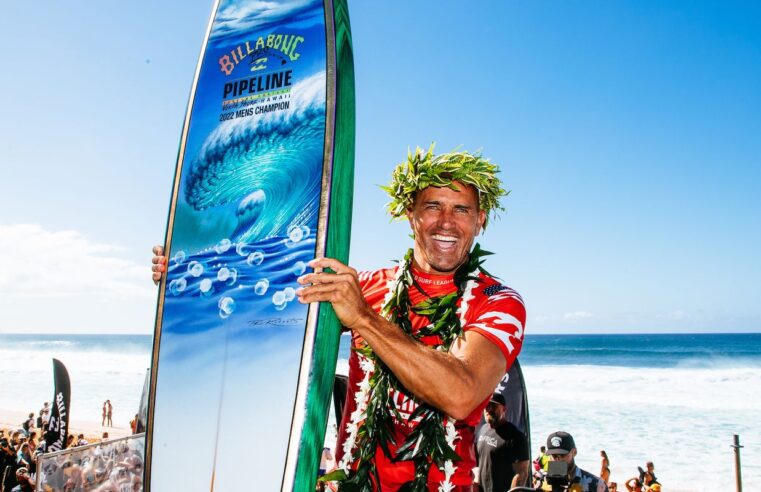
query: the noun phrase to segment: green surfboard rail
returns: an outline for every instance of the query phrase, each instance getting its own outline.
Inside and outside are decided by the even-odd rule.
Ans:
[[[333,0],[336,60],[336,94],[334,152],[327,234],[326,256],[337,259],[344,263],[348,262],[352,216],[355,145],[355,100],[353,52],[347,0]],[[311,492],[315,490],[318,469],[323,447],[337,359],[341,326],[329,303],[322,303],[319,311],[312,366],[304,427],[300,445],[293,490],[297,492]]]

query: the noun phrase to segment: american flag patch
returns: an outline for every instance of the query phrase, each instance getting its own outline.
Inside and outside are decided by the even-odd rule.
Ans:
[[[485,288],[483,291],[483,294],[489,297],[490,297],[499,292],[503,290],[506,290],[510,288],[500,284],[495,284]]]

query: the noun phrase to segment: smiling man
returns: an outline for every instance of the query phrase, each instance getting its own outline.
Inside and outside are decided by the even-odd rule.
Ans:
[[[337,455],[339,469],[326,478],[339,481],[339,489],[352,485],[376,490],[449,491],[465,492],[473,490],[474,430],[496,384],[512,364],[521,349],[526,315],[521,296],[481,270],[484,253],[473,241],[500,207],[499,200],[504,194],[496,166],[477,154],[458,151],[434,156],[432,147],[427,153],[419,150],[394,169],[391,185],[384,188],[392,198],[388,208],[394,218],[408,218],[414,237],[413,247],[396,267],[361,273],[331,258],[320,258],[310,262],[315,271],[298,279],[303,286],[297,294],[301,302],[330,302],[343,326],[352,331],[353,350],[349,362],[349,390],[340,427]]]

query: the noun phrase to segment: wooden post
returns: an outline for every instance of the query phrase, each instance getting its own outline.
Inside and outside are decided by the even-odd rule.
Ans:
[[[741,464],[740,463],[740,450],[743,446],[739,445],[739,435],[735,434],[734,437],[734,444],[730,447],[734,448],[735,462],[736,492],[742,492]]]

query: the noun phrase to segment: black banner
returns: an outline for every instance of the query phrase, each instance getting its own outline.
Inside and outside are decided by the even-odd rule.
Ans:
[[[145,432],[147,425],[148,403],[149,399],[150,377],[150,369],[147,370],[137,415],[137,419],[135,433],[140,433]]]
[[[528,404],[523,376],[518,360],[516,359],[514,363],[495,389],[495,393],[501,393],[505,400],[506,404],[506,419],[518,428],[522,432],[528,436],[530,428],[529,423]]]
[[[46,446],[46,452],[50,452],[59,451],[66,448],[66,443],[68,434],[71,392],[69,375],[63,363],[56,359],[53,359],[54,377],[54,396],[49,423],[44,435]]]

